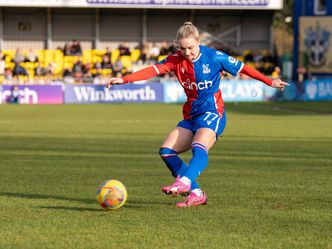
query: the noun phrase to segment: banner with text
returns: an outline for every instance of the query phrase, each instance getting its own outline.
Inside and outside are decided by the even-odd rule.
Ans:
[[[222,93],[223,99],[225,102],[242,101],[262,101],[268,99],[273,99],[277,93],[276,89],[267,86],[258,81],[254,80],[222,80],[220,86]],[[173,82],[165,82],[164,87],[164,99],[166,103],[183,103],[187,100],[183,89],[181,85],[177,83]]]
[[[66,85],[64,96],[64,103],[107,103],[112,102],[116,103],[123,102],[163,102],[163,88],[162,84],[158,83],[151,83],[149,84],[134,84],[114,85],[109,89],[104,86],[100,85],[89,85],[85,84],[77,85]]]
[[[320,79],[322,80],[312,81],[307,81],[303,84],[305,84],[305,100],[310,101],[311,101],[332,100],[332,79]]]
[[[15,95],[18,95],[18,103],[21,104],[63,104],[63,94],[62,85],[19,85],[15,90],[13,86],[3,85],[0,91],[0,103],[10,103]]]
[[[194,9],[254,9],[283,9],[283,0],[210,0],[47,0],[49,1],[41,0],[0,0],[0,6],[8,6],[41,7],[105,7],[114,8],[118,7],[131,8],[159,8],[176,9],[180,8],[183,9],[187,8]]]

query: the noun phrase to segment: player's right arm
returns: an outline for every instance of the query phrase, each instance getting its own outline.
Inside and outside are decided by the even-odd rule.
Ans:
[[[147,80],[148,79],[158,75],[157,71],[152,67],[154,66],[150,66],[145,68],[131,74],[127,75],[122,78],[110,78],[108,82],[107,83],[107,87],[109,87],[114,84],[123,84],[131,82],[143,80]]]
[[[123,84],[136,81],[145,80],[156,76],[162,74],[164,74],[173,70],[174,66],[173,67],[174,64],[170,58],[172,57],[170,56],[165,59],[152,66],[147,67],[140,70],[131,74],[127,75],[122,78],[110,78],[107,83],[107,85],[108,89],[111,85],[116,84]]]

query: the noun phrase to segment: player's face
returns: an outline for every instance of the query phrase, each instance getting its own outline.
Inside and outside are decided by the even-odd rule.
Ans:
[[[199,50],[199,43],[196,39],[192,38],[184,38],[178,41],[179,49],[182,55],[187,59],[191,61],[195,60],[199,55],[200,51]]]

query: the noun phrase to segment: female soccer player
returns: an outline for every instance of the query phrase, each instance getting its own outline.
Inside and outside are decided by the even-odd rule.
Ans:
[[[187,100],[183,107],[183,120],[179,122],[175,128],[170,132],[161,147],[159,152],[161,157],[176,179],[175,183],[169,186],[163,187],[162,191],[167,194],[178,195],[187,195],[185,201],[175,204],[179,207],[186,207],[199,205],[207,203],[207,197],[198,184],[197,185],[196,179],[208,165],[208,151],[214,144],[219,136],[223,133],[226,123],[226,115],[224,109],[224,104],[219,86],[220,84],[220,74],[223,70],[235,76],[239,73],[243,73],[272,87],[282,89],[289,84],[278,79],[272,80],[266,77],[253,68],[250,67],[220,51],[200,45],[199,33],[196,27],[190,22],[186,22],[178,29],[176,39],[179,50],[158,63],[126,76],[122,78],[110,78],[107,85],[109,87],[113,84],[122,84],[141,80],[145,80],[155,76],[173,71],[186,94]],[[188,166],[183,162],[178,155],[190,149],[192,150],[192,157]]]

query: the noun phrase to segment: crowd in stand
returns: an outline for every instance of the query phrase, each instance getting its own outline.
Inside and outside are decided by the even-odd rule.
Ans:
[[[128,42],[121,43],[115,51],[108,48],[104,50],[98,50],[98,55],[94,54],[92,59],[90,55],[86,57],[82,48],[79,40],[74,40],[70,43],[66,43],[63,47],[58,47],[49,59],[42,58],[32,49],[24,52],[19,48],[16,49],[15,54],[9,54],[4,51],[0,51],[0,83],[5,84],[25,84],[29,83],[40,84],[44,84],[56,81],[62,81],[66,83],[86,83],[105,84],[109,77],[114,76],[118,77],[139,69],[147,65],[153,64],[171,54],[175,53],[177,49],[175,44],[166,42],[159,43],[147,42],[141,46],[133,49],[129,48]],[[241,55],[227,48],[217,48],[251,65],[263,73],[274,78],[280,77],[280,69],[276,55],[272,55],[269,51],[244,51]],[[225,73],[223,77],[227,79],[233,77]],[[71,59],[70,63],[66,63],[67,59]],[[172,75],[167,75],[163,77],[172,77]],[[135,50],[136,56],[132,55]]]

